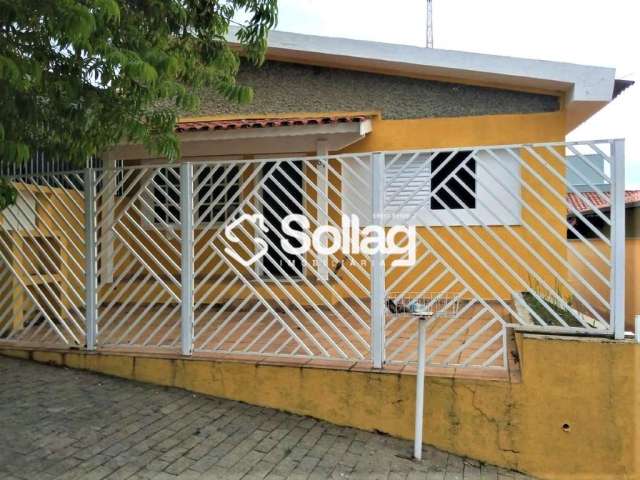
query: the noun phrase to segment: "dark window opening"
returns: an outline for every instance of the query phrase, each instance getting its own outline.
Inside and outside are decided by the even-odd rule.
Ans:
[[[476,162],[474,158],[470,158],[472,151],[460,151],[451,156],[451,152],[439,152],[431,162],[431,191],[430,208],[434,210],[455,209],[465,209],[476,208],[476,182],[475,178],[476,170]]]
[[[159,174],[154,179],[155,186],[154,191],[155,202],[154,209],[154,213],[157,219],[169,225],[180,223],[180,207],[179,180],[180,176],[178,168],[161,168]]]
[[[218,223],[226,221],[238,209],[240,204],[238,168],[234,167],[204,167],[200,169],[194,183],[194,205],[197,215],[195,220],[197,225],[205,225],[213,222]],[[156,222],[177,226],[180,222],[180,173],[179,168],[172,167],[161,169],[154,179],[154,211]]]

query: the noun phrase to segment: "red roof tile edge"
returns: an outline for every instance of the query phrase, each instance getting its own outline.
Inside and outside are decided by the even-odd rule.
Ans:
[[[580,213],[588,212],[592,210],[591,206],[582,198],[583,197],[593,204],[593,206],[599,209],[609,208],[610,204],[610,197],[609,192],[604,192],[601,194],[591,191],[580,192],[580,196],[575,193],[569,193],[567,199],[571,206]],[[625,193],[625,204],[630,204],[640,202],[640,190],[627,190]]]
[[[291,126],[306,125],[321,125],[343,123],[359,123],[369,118],[360,114],[355,116],[337,116],[333,117],[279,118],[225,120],[196,121],[188,122],[178,122],[176,126],[176,132],[180,133],[185,132],[217,130],[227,130],[247,128],[261,128]]]

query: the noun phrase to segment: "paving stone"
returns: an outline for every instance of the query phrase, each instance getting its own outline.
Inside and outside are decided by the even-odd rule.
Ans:
[[[274,468],[275,464],[264,460],[264,458],[257,462],[245,476],[242,480],[262,480],[266,478]]]
[[[195,461],[184,456],[182,456],[174,461],[174,462],[165,469],[166,472],[175,475],[179,475],[186,471],[189,467],[195,463]]]
[[[527,479],[522,474],[451,455],[426,445],[423,450],[423,462],[409,460],[413,448],[410,442],[261,407],[194,394],[181,390],[138,383],[91,373],[43,365],[0,356],[0,480],[214,480],[281,480],[304,479],[402,480],[415,479],[442,480],[457,479],[470,480]]]
[[[267,453],[271,451],[274,447],[278,445],[278,441],[274,439],[268,438],[261,441],[261,442],[256,445],[255,450],[262,453]]]

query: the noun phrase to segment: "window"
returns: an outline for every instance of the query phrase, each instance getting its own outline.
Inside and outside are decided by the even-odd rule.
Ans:
[[[522,201],[520,160],[511,149],[496,148],[489,151],[482,150],[426,151],[403,153],[389,153],[385,155],[385,174],[384,221],[386,226],[404,225],[427,226],[494,225],[522,225]],[[373,222],[371,200],[371,163],[351,162],[348,169],[343,169],[342,200],[343,213],[358,215],[362,222]]]
[[[197,209],[196,223],[210,223],[215,220],[218,223],[226,221],[240,205],[240,195],[237,195],[240,188],[237,167],[221,167],[205,167],[201,168],[197,175],[195,192],[197,191],[196,205]]]
[[[429,176],[428,165],[425,158],[419,158],[411,160],[408,158],[400,158],[391,165],[386,168],[385,175],[385,206],[390,212],[394,212],[399,208],[413,208],[422,206],[427,203],[429,196]]]
[[[451,152],[440,152],[431,160],[431,191],[430,208],[434,210],[457,209],[471,209],[476,208],[476,182],[475,178],[476,170],[476,162],[474,158],[470,158],[471,151],[461,151],[451,155]]]
[[[240,195],[236,195],[240,189],[237,167],[203,167],[199,168],[194,180],[194,197],[195,223],[197,227],[205,226],[213,222],[220,223],[226,221],[239,206],[240,202]],[[156,223],[177,227],[180,223],[180,172],[178,166],[168,168],[161,168],[154,178],[154,218]]]

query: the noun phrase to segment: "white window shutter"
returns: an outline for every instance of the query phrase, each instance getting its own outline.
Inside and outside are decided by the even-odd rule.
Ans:
[[[420,159],[410,163],[408,159],[401,159],[393,163],[385,172],[385,207],[386,213],[391,214],[396,213],[397,209],[411,207],[415,208],[425,206],[429,198],[430,187],[430,183],[429,179],[430,175],[428,164]]]

